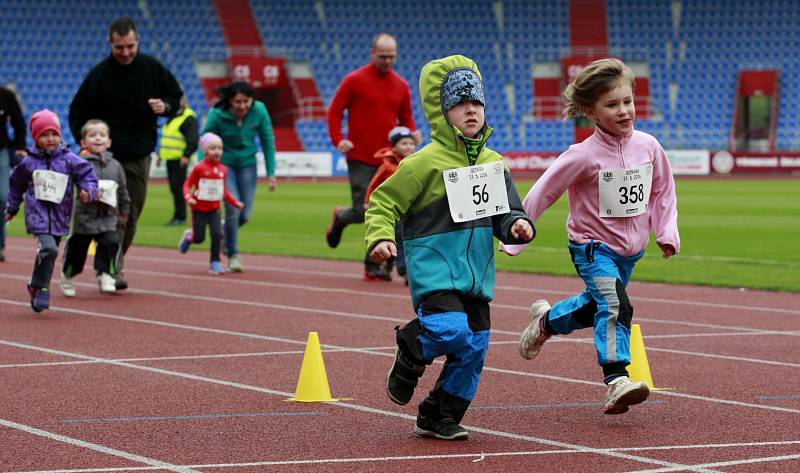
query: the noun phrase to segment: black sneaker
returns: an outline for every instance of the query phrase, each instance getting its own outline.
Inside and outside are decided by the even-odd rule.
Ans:
[[[410,401],[412,397],[419,378],[425,372],[425,366],[418,366],[407,360],[398,347],[396,350],[395,360],[388,374],[386,387],[388,396],[392,402],[401,405],[405,405]]]
[[[386,281],[388,282],[392,280],[391,274],[387,272],[382,266],[377,268],[366,268],[363,279],[365,281],[371,282],[378,281]]]
[[[446,440],[467,440],[469,435],[467,431],[459,425],[451,418],[446,418],[430,420],[420,415],[417,418],[414,433],[419,436],[429,437]]]
[[[128,283],[123,274],[122,273],[118,273],[113,276],[116,290],[119,291],[124,290],[128,288]]]
[[[343,228],[338,220],[338,213],[344,208],[340,207],[337,207],[333,210],[332,221],[331,223],[326,229],[325,235],[327,244],[332,248],[336,248],[339,244],[341,239]]]

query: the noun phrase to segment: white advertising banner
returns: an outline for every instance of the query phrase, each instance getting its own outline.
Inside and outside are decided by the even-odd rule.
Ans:
[[[665,150],[669,160],[673,175],[710,175],[710,152],[707,150]]]

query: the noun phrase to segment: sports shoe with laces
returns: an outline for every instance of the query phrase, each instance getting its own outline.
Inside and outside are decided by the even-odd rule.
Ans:
[[[622,376],[610,382],[608,388],[605,398],[605,414],[621,414],[629,411],[629,406],[641,403],[648,398],[650,390],[645,382],[633,382],[626,376]]]
[[[116,292],[116,284],[114,278],[110,274],[106,273],[102,273],[97,276],[98,288],[101,293],[112,293]]]
[[[543,345],[551,336],[546,330],[544,326],[544,317],[551,308],[550,304],[545,300],[537,300],[532,305],[529,312],[531,321],[528,327],[522,333],[519,340],[519,352],[522,357],[526,359],[531,360],[537,356]]]
[[[459,425],[452,418],[430,419],[418,414],[414,431],[415,435],[447,440],[464,440],[468,439],[469,434],[464,428]]]
[[[49,308],[50,293],[48,288],[38,288],[31,286],[29,283],[27,286],[29,293],[31,297],[31,306],[33,310],[37,313]]]
[[[178,248],[181,253],[187,253],[192,242],[193,236],[193,229],[188,229],[184,231],[184,232],[179,243]]]
[[[224,274],[225,271],[222,266],[220,262],[221,261],[212,261],[210,264],[209,273],[213,275],[220,275]]]
[[[227,267],[229,272],[243,272],[243,266],[240,258],[238,254],[230,256],[228,260]]]
[[[73,278],[69,278],[62,272],[60,276],[60,289],[62,293],[65,297],[76,297],[76,290]]]
[[[339,244],[341,239],[343,228],[338,220],[338,213],[344,209],[341,207],[336,207],[333,211],[332,217],[332,221],[326,229],[325,235],[327,244],[332,248],[336,248]]]
[[[419,366],[414,364],[404,356],[399,347],[397,347],[394,362],[388,374],[386,388],[388,396],[392,402],[401,405],[406,405],[411,399],[419,379],[425,371],[425,365]]]

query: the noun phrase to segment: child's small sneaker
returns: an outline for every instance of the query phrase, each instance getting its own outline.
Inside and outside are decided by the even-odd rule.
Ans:
[[[625,375],[615,379],[608,384],[608,389],[605,398],[605,414],[621,414],[627,412],[630,406],[644,402],[649,396],[649,388],[645,382],[633,382]]]
[[[336,207],[333,211],[332,217],[332,221],[326,229],[325,234],[326,241],[329,247],[336,248],[339,244],[341,239],[343,228],[340,223],[338,219],[338,215],[343,209],[343,207]]]
[[[60,276],[60,287],[62,294],[66,297],[72,298],[76,296],[76,290],[73,278],[69,278],[62,272]]]
[[[110,274],[106,273],[102,273],[97,276],[98,288],[101,293],[112,293],[116,292],[116,285],[115,280]]]
[[[29,283],[27,287],[29,293],[31,297],[31,306],[34,311],[38,313],[44,310],[49,308],[50,293],[48,288],[38,288],[31,286]]]
[[[538,300],[532,304],[529,312],[531,321],[529,325],[523,332],[520,337],[518,346],[520,355],[524,358],[530,360],[534,359],[540,351],[544,342],[548,340],[551,336],[546,330],[544,326],[544,318],[552,306],[545,300]]]
[[[240,258],[238,254],[229,256],[227,267],[229,272],[243,272],[243,266]]]
[[[184,231],[184,232],[179,243],[178,248],[181,253],[185,253],[188,252],[190,246],[193,238],[193,233],[192,229],[188,229]]]
[[[210,266],[209,273],[213,275],[220,275],[224,274],[225,271],[219,261],[211,261]]]
[[[468,432],[451,418],[433,419],[429,419],[421,415],[418,415],[414,429],[414,433],[419,436],[429,437],[446,440],[467,440],[469,435]]]

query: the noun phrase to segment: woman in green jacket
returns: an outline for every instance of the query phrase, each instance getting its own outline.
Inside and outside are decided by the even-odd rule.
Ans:
[[[228,270],[232,272],[241,272],[243,268],[239,255],[238,244],[238,229],[250,219],[257,181],[256,135],[263,151],[270,192],[276,189],[274,135],[270,116],[264,103],[254,99],[254,92],[251,86],[245,82],[235,82],[219,89],[221,98],[213,108],[209,111],[203,133],[210,132],[217,134],[222,138],[224,147],[222,162],[228,169],[226,187],[236,199],[246,204],[242,210],[225,203],[225,226],[224,230],[225,252],[228,257]]]

